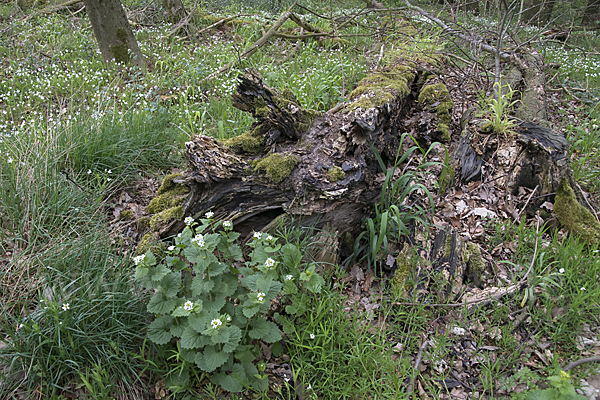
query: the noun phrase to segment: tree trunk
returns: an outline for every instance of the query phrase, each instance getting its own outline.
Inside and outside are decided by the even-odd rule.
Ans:
[[[174,28],[175,31],[183,31],[186,35],[191,37],[196,33],[196,29],[190,22],[188,13],[185,8],[181,0],[163,0],[164,7],[165,7],[168,13],[170,22],[175,25]]]
[[[89,18],[101,51],[102,56],[107,66],[114,62],[127,65],[131,62],[139,66],[142,70],[146,70],[147,66],[146,62],[134,36],[128,21],[124,10],[119,0],[83,0],[87,14]]]

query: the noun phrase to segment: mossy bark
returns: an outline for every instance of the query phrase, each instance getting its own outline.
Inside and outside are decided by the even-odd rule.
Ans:
[[[126,65],[132,63],[138,66],[143,70],[147,70],[147,64],[134,36],[128,21],[124,10],[119,0],[83,0],[87,14],[89,18],[103,58],[107,66],[117,63]]]

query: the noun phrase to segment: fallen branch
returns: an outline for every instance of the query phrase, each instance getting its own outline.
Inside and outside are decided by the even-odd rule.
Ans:
[[[220,20],[215,23],[196,32],[196,36],[203,34],[203,33],[223,24],[226,24],[231,21],[240,17],[245,16],[249,16],[252,14],[238,14],[238,15],[231,17],[227,17]]]
[[[580,365],[593,362],[600,362],[600,356],[593,356],[595,357],[584,358],[570,363],[562,369],[565,371],[568,371]]]

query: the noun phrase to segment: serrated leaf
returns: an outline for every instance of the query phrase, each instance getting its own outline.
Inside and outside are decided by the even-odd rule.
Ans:
[[[172,297],[176,296],[179,291],[181,287],[181,273],[170,272],[162,278],[160,282],[160,286],[164,292],[167,297]]]
[[[196,331],[200,333],[204,331],[212,318],[212,313],[210,316],[205,310],[196,315],[192,315],[188,317],[188,322],[189,326],[193,328]]]
[[[149,339],[156,344],[160,345],[168,343],[172,337],[170,330],[173,320],[173,318],[169,316],[161,316],[153,321],[149,326],[147,331]]]
[[[187,318],[174,318],[170,330],[173,336],[177,337],[181,337],[182,334],[185,329],[188,325],[188,323]]]
[[[159,266],[153,267],[150,268],[150,276],[153,282],[160,282],[164,276],[165,276],[171,272],[171,270],[161,263]]]
[[[212,262],[208,267],[208,272],[209,276],[214,277],[221,274],[228,268],[229,268],[229,264],[216,261],[218,262]]]
[[[209,299],[205,299],[203,303],[203,308],[209,313],[218,313],[225,304],[226,302],[225,298],[221,296],[217,297],[216,297],[211,300]]]
[[[195,363],[195,359],[196,355],[199,351],[191,349],[187,349],[181,348],[180,351],[180,358],[189,363]]]
[[[198,349],[204,347],[207,343],[207,339],[209,339],[208,341],[210,344],[210,339],[204,337],[204,336],[197,332],[195,330],[188,326],[183,332],[181,337],[180,344],[182,348],[191,349]]]
[[[243,285],[253,292],[258,290],[257,283],[256,283],[259,276],[258,274],[254,274],[244,278],[242,281]]]
[[[216,344],[225,343],[229,341],[230,335],[229,327],[220,327],[222,328],[218,329],[209,328],[211,336],[212,344]],[[205,334],[208,333],[205,330]]]
[[[191,286],[192,294],[194,296],[198,296],[209,293],[214,287],[214,283],[212,280],[208,280],[197,274],[193,279]]]
[[[268,343],[272,343],[281,340],[281,334],[277,325],[272,322],[261,319],[257,319],[250,324],[252,328],[248,333],[249,336],[254,339],[261,339]]]
[[[260,304],[255,304],[250,300],[248,300],[244,305],[242,309],[242,312],[244,316],[248,318],[252,318],[256,313],[260,311]]]
[[[309,291],[313,293],[319,293],[325,283],[324,279],[318,274],[317,273],[313,273],[308,281],[303,282],[303,287]]]
[[[253,346],[249,345],[240,345],[236,348],[235,353],[235,358],[242,362],[252,362],[256,359],[256,355],[252,350]]]
[[[239,284],[238,282],[239,280],[237,275],[230,273],[228,274],[222,275],[222,278],[223,282],[227,285],[227,289],[221,294],[225,297],[230,297],[234,295],[237,289]]]
[[[154,254],[151,250],[148,250],[145,254],[144,260],[144,264],[148,266],[154,266],[157,262],[157,260]]]
[[[207,346],[204,350],[203,354],[204,370],[206,372],[212,372],[219,367],[226,363],[228,359],[232,354],[220,351],[214,346]]]
[[[147,306],[147,310],[151,313],[162,314],[170,313],[177,305],[177,299],[168,299],[162,291],[157,291],[151,298]]]
[[[220,385],[222,389],[234,393],[241,392],[245,386],[248,386],[248,378],[244,369],[240,364],[235,364],[232,366],[232,370],[230,374],[223,373],[215,374],[210,378],[212,383]]]
[[[229,329],[229,338],[228,342],[224,344],[223,349],[224,352],[230,353],[234,351],[240,343],[242,336],[242,332],[240,328],[234,325],[228,327]]]
[[[266,298],[270,300],[275,298],[278,293],[279,293],[283,286],[281,282],[273,281],[268,292],[266,292],[267,296],[268,297]]]

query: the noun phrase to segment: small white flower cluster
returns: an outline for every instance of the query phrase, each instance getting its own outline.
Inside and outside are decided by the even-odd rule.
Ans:
[[[193,218],[190,216],[189,216],[184,219],[184,223],[188,226],[189,226],[194,222],[194,218]]]
[[[207,212],[205,215],[205,216],[207,219],[211,219],[214,215],[214,212]]]
[[[222,321],[220,319],[216,318],[211,321],[211,326],[213,329],[217,329],[218,327],[222,325]]]
[[[232,222],[228,220],[227,220],[223,222],[223,227],[226,228],[232,228]]]
[[[310,339],[315,339],[315,334],[313,333],[310,334]]]
[[[184,307],[183,307],[185,311],[192,311],[194,306],[194,303],[191,301],[189,300],[184,303]]]
[[[263,302],[265,295],[265,293],[261,292],[260,291],[257,295],[257,299],[259,302]]]
[[[285,278],[285,280],[291,281],[293,278],[293,276],[291,275],[286,275]]]
[[[144,254],[137,256],[133,258],[133,261],[136,266],[143,262],[145,258],[145,254]]]
[[[69,303],[64,303],[62,306],[62,310],[65,311],[69,310],[70,308],[70,307]]]
[[[274,260],[271,258],[267,258],[267,260],[265,262],[265,267],[268,268],[272,268],[275,264],[275,260]]]
[[[172,251],[175,250],[175,246],[173,245],[169,246],[167,249],[168,251]]]
[[[276,239],[272,236],[270,235],[269,234],[266,238],[267,241],[272,242]]]
[[[253,238],[257,240],[260,240],[262,236],[262,233],[260,232],[256,232],[253,234]]]
[[[191,242],[195,243],[200,247],[204,247],[205,243],[204,238],[202,234],[198,234],[193,238],[192,237]]]
[[[231,316],[227,315],[226,319],[228,323],[229,322],[231,321]]]

